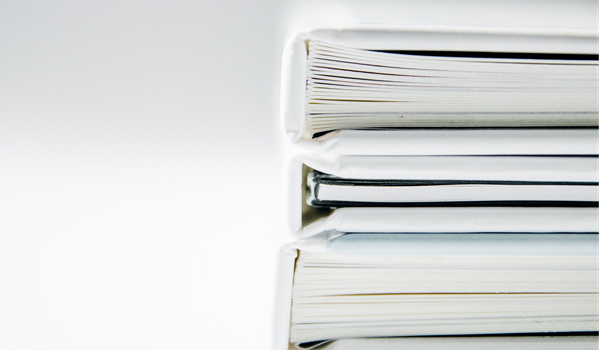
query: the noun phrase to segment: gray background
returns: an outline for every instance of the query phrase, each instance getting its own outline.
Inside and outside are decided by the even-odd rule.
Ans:
[[[370,23],[597,28],[598,4],[594,1],[272,1],[58,1],[0,1],[0,347],[16,349],[51,348],[71,349],[84,348],[238,348],[263,349],[269,347],[276,249],[287,240],[283,218],[283,163],[292,148],[286,144],[277,119],[280,54],[287,36],[308,25]]]

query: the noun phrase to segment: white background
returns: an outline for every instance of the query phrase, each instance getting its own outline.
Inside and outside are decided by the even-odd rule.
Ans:
[[[289,151],[277,121],[279,65],[284,40],[291,32],[308,25],[368,22],[411,24],[597,28],[598,4],[594,1],[313,1],[74,1],[0,1],[0,348],[5,349],[116,349],[213,349],[269,349],[276,249],[285,239],[282,180],[284,157]]]

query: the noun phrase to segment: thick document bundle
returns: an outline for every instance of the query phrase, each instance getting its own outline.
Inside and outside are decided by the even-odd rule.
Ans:
[[[596,55],[534,54],[429,52],[402,51],[398,53],[356,49],[320,41],[308,41],[306,132],[313,137],[340,129],[435,127],[598,127],[598,63]]]
[[[403,336],[561,332],[596,332],[598,328],[598,234],[499,234],[347,234],[333,238],[322,236],[295,243],[284,249],[282,259],[296,262],[279,265],[293,267],[293,283],[287,289],[292,306],[291,313],[290,342],[301,347],[334,339],[395,336]]]
[[[452,28],[371,27],[315,29],[300,33],[288,43],[284,56],[281,105],[284,128],[291,141],[313,150],[344,154],[401,154],[405,155],[460,154],[597,154],[598,100],[598,49],[596,32],[564,30],[558,31]]]

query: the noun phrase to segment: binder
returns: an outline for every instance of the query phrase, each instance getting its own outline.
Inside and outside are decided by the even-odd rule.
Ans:
[[[297,33],[286,45],[283,56],[281,94],[281,117],[284,131],[291,142],[308,150],[335,154],[366,155],[527,155],[543,154],[566,155],[598,155],[598,135],[597,128],[451,128],[417,128],[374,130],[340,130],[315,138],[307,134],[305,122],[307,81],[306,69],[307,59],[307,41],[316,40],[369,50],[434,51],[462,52],[467,51],[527,54],[580,54],[598,56],[597,31],[579,30],[549,30],[490,28],[459,28],[392,26],[357,26],[337,28],[315,28]]]

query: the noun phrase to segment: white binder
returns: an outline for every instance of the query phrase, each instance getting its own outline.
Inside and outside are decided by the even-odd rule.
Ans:
[[[367,155],[482,155],[551,154],[562,155],[585,154],[598,154],[598,129],[402,129],[380,130],[340,130],[312,140],[305,130],[306,78],[307,40],[320,40],[362,49],[460,51],[542,53],[598,54],[598,35],[596,31],[584,30],[547,30],[492,28],[459,28],[387,26],[356,26],[339,28],[314,28],[296,34],[288,43],[284,51],[281,90],[281,115],[284,131],[292,143],[313,151],[340,154]]]
[[[415,178],[439,179],[443,178],[557,181],[598,181],[597,158],[549,157],[414,157],[392,156],[322,156],[311,154],[304,154],[295,156],[288,164],[287,177],[288,203],[287,207],[288,225],[293,237],[297,239],[303,239],[325,231],[352,232],[562,232],[598,232],[598,208],[554,207],[353,207],[333,209],[318,209],[307,205],[307,170],[311,168],[340,177],[374,179]]]

